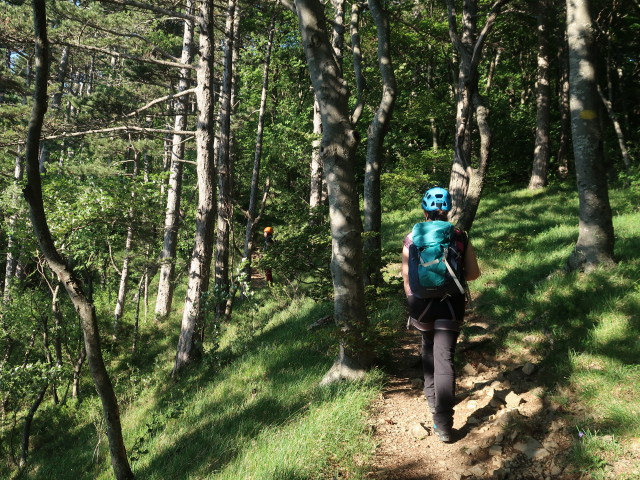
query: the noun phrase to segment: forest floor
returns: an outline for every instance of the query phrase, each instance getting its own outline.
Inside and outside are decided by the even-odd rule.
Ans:
[[[511,480],[550,479],[568,480],[580,478],[580,474],[566,465],[566,456],[577,434],[571,426],[571,416],[561,405],[546,401],[540,379],[545,373],[536,366],[538,360],[526,348],[519,352],[504,351],[491,354],[492,324],[470,314],[467,319],[465,331],[474,333],[468,337],[461,335],[456,354],[463,367],[458,368],[453,443],[443,444],[433,432],[433,424],[422,390],[423,385],[420,358],[420,335],[416,330],[408,331],[393,353],[393,359],[388,370],[389,381],[372,411],[370,423],[378,445],[373,461],[373,468],[367,478],[378,480],[412,480],[507,479]]]

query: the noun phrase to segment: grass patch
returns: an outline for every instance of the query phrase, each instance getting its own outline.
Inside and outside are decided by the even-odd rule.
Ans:
[[[640,436],[640,343],[637,338],[640,327],[640,260],[637,254],[640,244],[640,214],[637,208],[639,193],[629,190],[611,191],[611,198],[616,236],[616,266],[609,270],[598,270],[589,275],[565,272],[564,267],[577,238],[577,193],[563,189],[548,189],[542,192],[517,191],[483,201],[471,234],[485,274],[474,285],[479,293],[476,308],[479,313],[499,326],[495,348],[518,352],[540,362],[545,371],[543,377],[555,401],[569,412],[581,411],[572,420],[583,435],[571,453],[570,462],[578,471],[594,479],[605,478],[615,472],[615,478],[625,478],[640,469],[636,455],[628,444]],[[533,345],[522,338],[539,339]],[[615,470],[621,462],[627,465],[621,470]]]
[[[174,347],[171,343],[161,363],[147,365],[148,369],[130,368],[136,375],[119,379],[119,397],[124,399],[122,421],[133,471],[139,478],[156,479],[176,478],[211,479],[257,478],[262,479],[361,478],[374,448],[366,420],[366,410],[382,386],[382,373],[373,370],[364,382],[320,388],[318,383],[333,361],[335,342],[332,326],[308,332],[307,326],[331,311],[331,305],[318,304],[307,298],[294,299],[272,298],[266,290],[253,300],[237,306],[235,321],[221,328],[220,351],[207,353],[203,362],[174,384],[169,379],[170,361],[165,361]],[[73,428],[55,431],[64,437],[63,443],[45,435],[44,426],[33,434],[38,445],[30,458],[30,469],[21,477],[37,479],[64,478],[111,479],[112,474],[100,408],[94,398],[82,403],[82,410],[54,414]],[[171,321],[157,327],[153,336],[160,342],[176,327]]]
[[[162,324],[142,318],[137,355],[131,354],[123,340],[132,334],[130,311],[120,325],[120,346],[109,339],[110,324],[104,323],[105,352],[121,407],[123,429],[134,472],[140,478],[300,480],[365,477],[375,447],[367,424],[367,411],[383,384],[383,374],[374,369],[363,382],[318,388],[319,381],[332,363],[338,347],[334,325],[311,331],[306,328],[320,318],[332,314],[332,304],[319,302],[280,287],[258,290],[255,295],[236,304],[232,321],[208,332],[203,361],[192,368],[176,383],[169,378],[179,331],[180,307]],[[586,478],[639,478],[640,396],[640,281],[639,193],[631,190],[612,190],[617,264],[613,269],[596,271],[588,275],[564,272],[564,265],[577,239],[578,196],[569,189],[548,189],[541,192],[520,191],[486,197],[482,202],[471,234],[484,275],[473,284],[476,312],[497,327],[493,348],[539,362],[548,395],[568,414],[577,435],[570,459],[571,467]],[[101,409],[86,368],[81,387],[85,395],[83,402],[62,407],[43,403],[34,420],[29,466],[20,479],[111,479],[112,475]],[[382,234],[386,287],[367,291],[371,338],[383,363],[404,326],[406,315],[399,268],[403,237],[423,217],[419,208],[386,211]],[[110,310],[103,308],[101,318],[110,318]],[[10,473],[0,465],[0,476]]]

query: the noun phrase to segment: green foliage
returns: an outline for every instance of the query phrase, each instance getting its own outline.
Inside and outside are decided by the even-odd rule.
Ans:
[[[328,226],[323,220],[326,214],[321,208],[310,220],[307,212],[290,212],[285,225],[275,227],[274,243],[261,257],[257,265],[261,269],[272,268],[275,282],[298,287],[305,294],[317,300],[325,300],[332,297],[332,280],[329,268],[331,259],[331,238]]]
[[[451,150],[425,150],[410,154],[399,163],[403,166],[392,171],[382,173],[381,178],[382,202],[384,210],[388,212],[394,210],[410,208],[431,185],[447,185],[452,155]]]
[[[636,253],[639,246],[632,225],[639,221],[637,205],[640,198],[636,190],[629,188],[610,191],[616,235],[616,268],[599,270],[589,275],[565,273],[564,267],[577,237],[576,216],[578,195],[565,189],[548,189],[542,192],[519,191],[492,196],[483,200],[471,235],[480,260],[483,276],[471,285],[479,293],[474,303],[478,313],[496,324],[499,333],[494,348],[498,350],[508,348],[514,351],[528,350],[527,357],[537,356],[545,370],[544,380],[554,399],[571,410],[577,405],[583,405],[585,421],[579,427],[586,435],[573,450],[571,462],[579,470],[597,476],[606,473],[617,456],[627,460],[631,454],[623,439],[637,437],[640,433],[640,422],[637,413],[640,409],[640,380],[637,359],[640,355],[637,332],[640,327],[635,314],[640,305],[640,291],[637,287],[640,265]],[[537,336],[541,341],[522,343],[525,336]],[[611,438],[615,438],[617,453],[612,456]]]

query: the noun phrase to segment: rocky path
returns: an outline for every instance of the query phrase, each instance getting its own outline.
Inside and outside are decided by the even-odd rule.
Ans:
[[[432,431],[432,420],[422,393],[419,334],[415,330],[407,332],[394,354],[389,382],[374,408],[370,422],[378,443],[372,470],[368,478],[378,480],[536,479],[577,479],[581,476],[565,466],[566,453],[572,442],[570,429],[562,418],[562,406],[547,402],[540,380],[545,373],[536,366],[537,359],[525,349],[518,355],[508,352],[489,354],[492,336],[491,326],[472,316],[467,322],[466,330],[474,335],[459,340],[457,355],[463,368],[458,368],[457,391],[458,400],[454,418],[454,443],[444,445]]]

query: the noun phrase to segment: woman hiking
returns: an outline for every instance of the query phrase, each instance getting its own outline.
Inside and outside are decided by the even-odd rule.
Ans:
[[[424,393],[434,421],[434,430],[440,440],[447,443],[452,441],[453,416],[455,403],[455,377],[454,360],[455,348],[464,315],[466,299],[462,283],[478,278],[481,274],[474,249],[466,233],[448,223],[447,218],[452,206],[450,193],[444,188],[436,187],[427,190],[422,199],[422,206],[426,222],[418,223],[404,239],[402,257],[402,275],[410,315],[408,323],[420,330],[422,335],[422,365],[424,377]],[[451,286],[442,294],[442,286],[435,288],[429,284],[429,265],[436,269],[443,262],[441,277],[449,276]],[[434,234],[439,240],[433,242],[443,255],[431,261],[426,261],[423,254],[429,247],[422,243],[427,238],[433,240]],[[442,240],[437,235],[443,231]],[[419,272],[421,266],[424,270]]]

